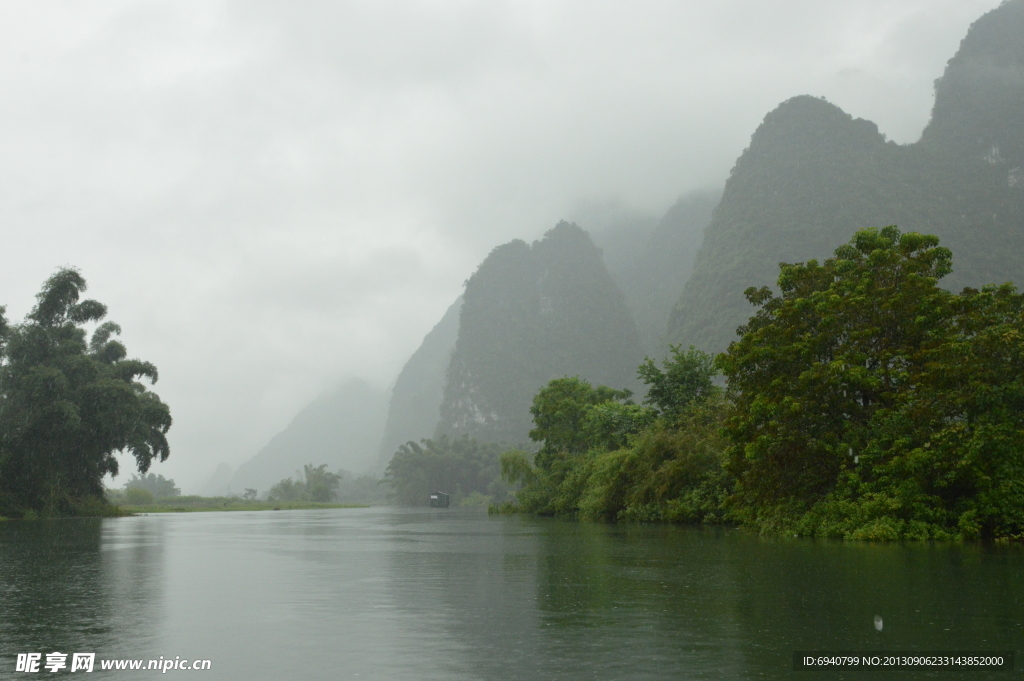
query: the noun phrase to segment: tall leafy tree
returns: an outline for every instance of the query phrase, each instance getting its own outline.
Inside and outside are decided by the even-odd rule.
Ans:
[[[780,297],[765,289],[747,289],[748,299],[760,308],[721,360],[735,407],[725,426],[730,438],[729,467],[738,478],[737,507],[747,521],[766,529],[864,538],[1014,536],[1024,533],[1024,393],[1022,344],[1024,300],[1009,284],[953,294],[938,287],[938,280],[951,270],[951,255],[935,237],[888,228],[860,230],[827,261],[781,266]]]
[[[945,339],[924,349],[922,367],[909,389],[903,392],[893,410],[877,414],[873,445],[866,450],[856,490],[849,482],[840,488],[844,498],[867,497],[877,506],[886,505],[891,515],[947,532],[964,537],[1019,537],[1024,535],[1024,297],[1010,284],[984,287],[981,291],[968,289],[954,298]],[[877,527],[899,532],[898,524],[886,519],[866,518]]]
[[[663,361],[663,369],[658,367],[652,359],[648,358],[638,367],[638,375],[649,387],[647,396],[644,401],[657,409],[660,415],[667,417],[678,417],[693,401],[708,398],[714,391],[713,378],[716,373],[713,356],[692,346],[685,352],[678,344],[670,346],[670,357]]]
[[[581,454],[592,446],[593,433],[589,427],[593,421],[592,408],[598,405],[615,404],[622,407],[621,401],[629,400],[631,392],[627,390],[617,390],[601,385],[595,387],[579,377],[565,377],[552,380],[534,396],[530,410],[535,426],[529,433],[531,440],[543,443],[535,462],[542,467],[550,467],[552,461],[560,456]]]
[[[910,372],[922,363],[922,344],[942,333],[952,295],[936,286],[938,279],[950,271],[951,252],[938,246],[938,238],[913,233],[901,234],[894,226],[879,230],[861,230],[828,261],[781,265],[778,298],[768,288],[746,290],[746,296],[761,309],[739,330],[742,335],[721,360],[738,410],[727,424],[736,443],[731,460],[740,477],[744,497],[761,505],[789,499],[818,500],[833,488],[839,472],[865,446],[868,424],[876,410],[893,408],[899,390],[908,383]]]
[[[181,491],[175,484],[174,480],[165,478],[161,475],[150,473],[147,475],[140,475],[136,474],[124,484],[125,490],[138,489],[142,489],[151,493],[156,499],[180,496]]]
[[[475,493],[480,495],[501,498],[505,493],[505,486],[500,482],[499,467],[500,446],[493,443],[483,443],[465,435],[453,439],[444,435],[431,439],[424,439],[419,443],[410,441],[400,446],[394,455],[386,471],[385,480],[394,490],[396,500],[399,504],[413,506],[427,504],[430,492],[439,491],[450,493],[456,503]]]
[[[114,338],[121,330],[114,322],[101,323],[88,339],[84,326],[103,321],[107,307],[94,300],[80,300],[87,284],[77,269],[63,268],[47,280],[37,297],[37,303],[20,325],[0,324],[4,344],[0,374],[0,509],[15,513],[28,510],[49,515],[75,513],[91,500],[103,499],[102,477],[118,473],[117,451],[133,454],[139,471],[145,474],[154,460],[164,461],[170,453],[166,434],[172,423],[169,408],[139,380],[157,381],[157,369],[149,362],[128,358],[125,346]]]

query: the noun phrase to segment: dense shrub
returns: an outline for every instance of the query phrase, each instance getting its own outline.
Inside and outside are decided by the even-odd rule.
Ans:
[[[393,457],[385,473],[385,482],[393,489],[395,501],[399,504],[413,506],[427,505],[431,493],[437,491],[448,493],[456,505],[469,498],[476,505],[503,501],[509,488],[501,479],[499,460],[501,449],[499,445],[479,442],[468,436],[453,438],[441,436],[434,439],[425,439],[418,443],[410,441],[400,447]]]

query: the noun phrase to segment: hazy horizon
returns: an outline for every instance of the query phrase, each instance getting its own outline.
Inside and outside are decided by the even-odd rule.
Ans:
[[[889,138],[904,144],[917,140],[932,108],[932,86],[973,22],[1000,0],[867,2],[839,7],[801,0],[757,6],[732,0],[720,3],[513,3],[415,2],[282,5],[258,2],[107,3],[82,5],[4,3],[2,84],[8,95],[0,135],[4,238],[0,298],[12,322],[21,321],[44,280],[64,264],[79,267],[91,286],[87,294],[107,304],[131,355],[154,362],[161,374],[155,390],[172,408],[171,458],[152,469],[194,492],[223,461],[237,469],[314,398],[351,376],[384,390],[461,290],[462,284],[492,247],[515,238],[536,239],[563,218],[586,224],[604,210],[659,218],[681,193],[719,187],[765,114],[795,94],[823,96],[850,114],[874,121]],[[125,461],[118,485],[135,470]]]

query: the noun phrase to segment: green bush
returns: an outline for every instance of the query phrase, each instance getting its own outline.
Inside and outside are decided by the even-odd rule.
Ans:
[[[499,512],[518,510],[547,515],[562,515],[588,520],[691,523],[720,523],[729,521],[726,504],[734,482],[724,468],[726,443],[721,433],[721,425],[728,407],[719,390],[709,387],[705,395],[694,398],[675,409],[663,409],[664,415],[626,434],[621,448],[611,448],[617,441],[601,429],[592,429],[586,442],[590,449],[577,453],[549,448],[547,457],[534,466],[525,452],[516,451],[503,453],[501,460],[503,476],[511,484],[519,484],[515,504],[498,507]],[[616,402],[591,401],[587,394],[577,391],[582,397],[583,416],[574,417],[584,423],[594,423],[587,413],[609,414],[624,406]],[[693,361],[695,351],[674,354],[698,370],[706,371],[707,362]],[[563,407],[561,413],[574,413]]]

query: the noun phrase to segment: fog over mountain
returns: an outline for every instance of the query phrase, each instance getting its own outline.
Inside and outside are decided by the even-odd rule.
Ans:
[[[753,310],[742,295],[745,288],[775,285],[779,263],[823,259],[861,227],[897,224],[901,229],[937,235],[954,254],[954,270],[942,283],[951,290],[1008,282],[1024,285],[1024,100],[1024,1],[1014,0],[976,20],[936,85],[935,112],[920,141],[905,146],[887,140],[874,122],[852,116],[826,100],[807,96],[791,97],[768,114],[737,161],[708,229],[694,268],[670,320],[670,339],[715,351],[723,351]]]
[[[186,0],[171,3],[1,4],[0,77],[6,104],[0,115],[0,301],[16,321],[30,309],[41,283],[61,265],[77,265],[90,284],[89,295],[107,304],[132,355],[154,362],[161,373],[155,391],[172,407],[171,458],[153,471],[175,479],[184,492],[198,491],[222,462],[237,470],[318,397],[357,377],[381,396],[493,247],[518,238],[530,243],[563,218],[592,232],[635,317],[646,349],[657,341],[654,319],[631,291],[644,289],[643,251],[678,198],[718,192],[766,113],[799,93],[820,97],[902,145],[919,140],[933,106],[932,85],[973,21],[999,4],[998,0],[897,0],[858,2],[713,3],[493,2],[284,3]],[[935,120],[925,139],[950,139],[943,130],[971,113],[972,92],[956,84],[978,70],[966,56],[943,80]],[[998,164],[1019,152],[1012,141],[999,148]],[[1009,242],[995,240],[987,248],[998,258]],[[617,218],[602,218],[601,206],[617,206]],[[947,85],[949,118],[940,117]]]
[[[656,357],[663,357],[671,340],[666,322],[684,286],[690,277],[708,225],[721,196],[717,191],[691,192],[681,197],[672,205],[646,238],[634,235],[635,246],[628,250],[612,242],[604,246],[607,261],[609,253],[627,251],[630,257],[612,271],[626,296],[627,305],[636,323],[647,354]]]
[[[247,487],[263,492],[284,478],[302,479],[303,465],[327,464],[330,471],[345,470],[358,476],[373,467],[375,454],[382,434],[386,415],[386,399],[383,392],[358,379],[351,379],[330,392],[319,397],[299,412],[288,426],[274,437],[254,456],[235,471],[227,487],[231,493],[242,493]]]

